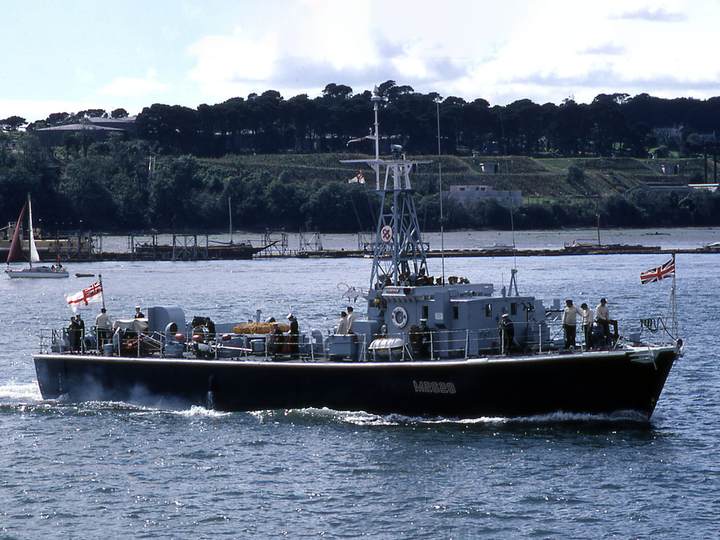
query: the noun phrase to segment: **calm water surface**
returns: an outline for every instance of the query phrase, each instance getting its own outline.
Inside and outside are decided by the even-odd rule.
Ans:
[[[674,367],[651,423],[565,416],[514,420],[482,418],[471,421],[431,420],[314,410],[220,413],[199,408],[176,409],[162,401],[147,409],[119,403],[69,404],[43,401],[38,393],[31,359],[41,329],[65,326],[71,313],[64,305],[64,294],[78,291],[93,280],[73,278],[59,282],[0,280],[1,318],[5,330],[0,336],[0,538],[192,538],[606,538],[635,539],[717,538],[720,528],[719,391],[717,339],[720,315],[719,255],[680,255],[677,260],[681,333],[686,343],[685,356]],[[245,321],[261,308],[264,316],[283,317],[292,310],[304,330],[334,326],[343,305],[339,283],[367,287],[370,260],[263,260],[240,262],[74,264],[70,272],[102,272],[109,314],[114,318],[130,316],[135,305],[181,305],[187,316],[206,315],[217,321]],[[665,315],[669,290],[667,283],[639,286],[639,272],[663,263],[661,255],[530,258],[518,260],[520,290],[547,300],[568,297],[594,305],[604,295],[624,331],[635,329],[639,317]],[[512,258],[453,259],[446,262],[446,274],[467,276],[473,281],[507,285]],[[432,260],[430,269],[439,276],[441,262]],[[94,321],[95,309],[84,312],[86,321]]]

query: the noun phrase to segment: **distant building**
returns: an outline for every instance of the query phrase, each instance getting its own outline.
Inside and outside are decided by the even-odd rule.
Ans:
[[[653,135],[661,141],[678,140],[682,140],[682,133],[683,125],[678,126],[655,128],[652,131]]]
[[[705,183],[701,184],[688,184],[688,187],[692,189],[703,190],[707,190],[714,193],[717,189],[719,184],[715,183]]]
[[[497,190],[493,187],[488,185],[451,185],[448,196],[452,200],[456,201],[467,207],[478,201],[493,198],[505,206],[522,206],[523,202],[522,192],[518,190]]]
[[[121,118],[89,118],[82,123],[62,125],[32,130],[32,133],[37,136],[40,142],[47,146],[62,146],[67,135],[81,134],[90,137],[93,142],[99,142],[107,140],[110,134],[116,133],[126,136],[128,139],[134,133],[136,116]]]
[[[126,131],[134,131],[135,122],[137,117],[135,116],[129,116],[118,118],[102,117],[95,117],[87,118],[87,121],[92,125],[103,127],[119,129]]]

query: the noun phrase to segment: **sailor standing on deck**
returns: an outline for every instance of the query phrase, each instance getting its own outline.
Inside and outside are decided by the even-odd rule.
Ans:
[[[289,334],[289,341],[291,358],[299,358],[299,347],[298,343],[299,339],[299,327],[298,322],[296,318],[293,314],[288,314],[287,319],[288,317],[290,329]]]
[[[269,353],[274,355],[279,354],[282,350],[283,334],[282,330],[277,322],[272,323],[273,328],[271,332],[267,338],[267,349]]]
[[[141,312],[140,307],[141,306],[136,306],[135,308],[136,312],[134,318],[138,319],[139,318],[145,318],[145,315]]]
[[[603,330],[603,335],[606,340],[613,336],[616,340],[618,336],[617,321],[610,319],[609,310],[605,298],[601,298],[600,303],[595,310],[595,319],[602,328]],[[609,327],[612,324],[614,328],[614,335],[611,336]]]
[[[77,314],[76,318],[76,322],[78,327],[79,339],[78,350],[82,350],[84,342],[85,334],[85,325],[83,320],[80,314]]]
[[[593,312],[586,303],[581,304],[582,311],[582,326],[584,335],[585,349],[588,350],[592,348],[592,334],[593,316]]]
[[[507,354],[514,345],[514,325],[507,312],[502,314],[499,326],[499,335],[502,345],[501,353]]]
[[[566,302],[566,307],[564,308],[562,321],[565,337],[564,349],[574,348],[576,345],[576,324],[578,315],[582,317],[583,313],[577,306],[574,306],[572,300],[567,299]]]
[[[354,325],[355,317],[353,309],[351,306],[348,306],[347,311],[348,314],[347,321],[348,326],[347,331],[348,334],[354,334]]]
[[[109,317],[106,312],[106,308],[103,307],[100,314],[98,314],[95,320],[95,326],[99,329],[109,329],[111,326],[111,321]]]
[[[95,320],[96,333],[98,349],[101,350],[103,345],[111,339],[112,335],[111,330],[112,322],[106,312],[106,309],[103,307],[100,314],[98,314]]]
[[[77,322],[75,316],[72,316],[70,324],[67,330],[67,333],[70,344],[70,347],[73,352],[76,352],[80,350],[81,333],[79,324]]]
[[[208,341],[210,341],[215,340],[216,336],[216,330],[214,322],[208,317],[205,317],[204,321],[204,325],[206,328],[208,333],[207,336]]]
[[[342,311],[340,320],[337,327],[336,334],[343,335],[348,333],[348,322],[347,313],[344,311]]]

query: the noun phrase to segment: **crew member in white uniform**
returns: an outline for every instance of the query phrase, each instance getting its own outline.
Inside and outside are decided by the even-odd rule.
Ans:
[[[574,306],[572,300],[567,299],[566,302],[566,307],[564,308],[562,322],[565,335],[565,342],[564,347],[565,349],[574,348],[576,345],[576,328],[577,316],[583,316],[582,310],[576,306]]]

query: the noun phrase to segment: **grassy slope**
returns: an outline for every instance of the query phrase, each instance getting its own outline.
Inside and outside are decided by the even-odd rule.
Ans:
[[[443,155],[442,162],[443,178],[446,184],[487,184],[499,189],[521,190],[525,199],[554,200],[565,200],[617,193],[623,193],[646,182],[660,182],[672,184],[692,182],[694,175],[705,173],[702,158],[686,159],[670,159],[656,162],[665,164],[668,170],[672,170],[677,163],[680,167],[680,175],[660,174],[650,167],[648,162],[630,158],[551,158],[537,159],[521,156],[500,157],[496,156],[459,157]],[[299,182],[334,181],[352,178],[359,171],[363,171],[369,181],[373,172],[364,164],[341,164],[340,159],[367,159],[368,156],[356,154],[315,154],[281,155],[271,155],[233,156],[219,159],[203,160],[207,164],[226,170],[228,175],[240,170],[255,172],[266,171],[275,179],[284,171],[289,171],[293,180]],[[437,178],[437,156],[418,156],[411,158],[420,161],[432,161],[430,165],[422,165],[413,178],[429,180]],[[583,181],[568,182],[568,170],[573,164],[585,172]],[[482,172],[484,163],[486,172],[490,170],[489,164],[499,164],[499,173]],[[708,181],[712,182],[714,170],[711,162],[708,166]]]

